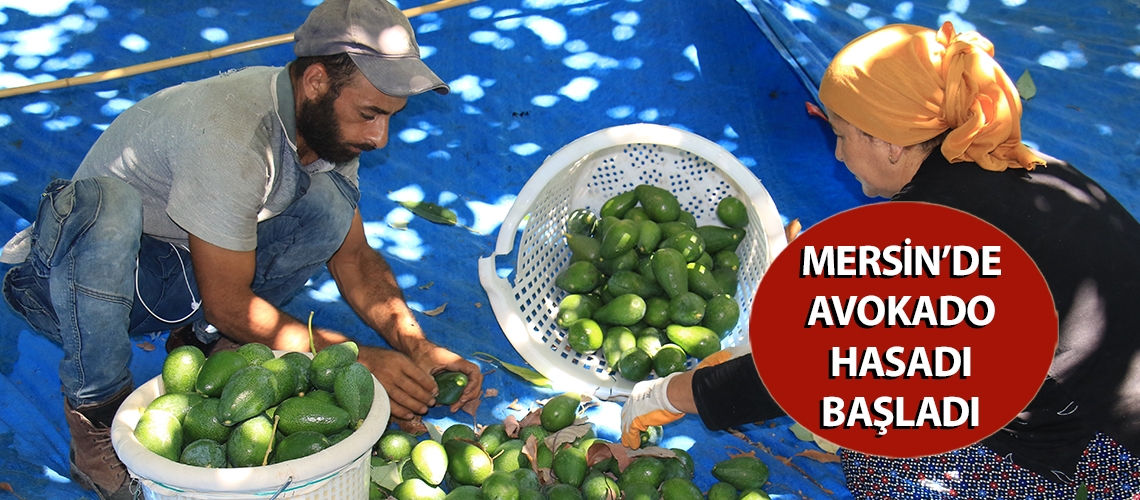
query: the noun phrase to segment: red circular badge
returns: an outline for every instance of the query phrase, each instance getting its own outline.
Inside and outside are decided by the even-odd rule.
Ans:
[[[793,419],[816,434],[846,449],[888,457],[917,457],[942,453],[968,446],[998,431],[1026,407],[1044,381],[1058,341],[1058,320],[1048,286],[1032,259],[1008,235],[973,215],[938,205],[910,202],[890,202],[862,206],[827,218],[792,241],[777,257],[759,285],[752,308],[750,328],[751,351],[760,376],[773,398]]]

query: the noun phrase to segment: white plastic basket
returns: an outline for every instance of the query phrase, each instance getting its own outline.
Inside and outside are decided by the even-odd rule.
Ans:
[[[671,191],[679,200],[683,209],[693,212],[699,225],[721,225],[715,214],[716,203],[729,194],[745,201],[750,219],[746,237],[736,251],[740,258],[739,287],[735,295],[741,307],[740,324],[723,339],[722,347],[747,346],[749,314],[756,287],[773,259],[787,244],[777,207],[758,179],[730,153],[715,143],[689,132],[655,124],[634,124],[604,129],[581,137],[549,156],[524,186],[500,228],[494,254],[479,260],[479,275],[500,326],[516,350],[535,369],[568,390],[595,391],[599,394],[626,395],[634,384],[613,372],[599,355],[582,356],[565,343],[565,331],[554,323],[558,304],[566,293],[554,286],[555,276],[569,263],[570,253],[563,236],[566,217],[573,209],[588,208],[597,213],[605,200],[642,184],[652,184]],[[497,259],[518,252],[513,270]]]
[[[171,461],[148,450],[135,438],[133,430],[146,406],[164,392],[161,375],[145,383],[128,396],[118,411],[112,424],[112,443],[120,459],[126,466],[132,477],[138,480],[144,498],[180,500],[245,499],[269,499],[354,500],[368,498],[371,464],[371,450],[386,429],[390,414],[390,403],[386,391],[374,377],[375,394],[373,405],[363,424],[346,439],[320,452],[301,458],[260,467],[214,469],[190,466]]]

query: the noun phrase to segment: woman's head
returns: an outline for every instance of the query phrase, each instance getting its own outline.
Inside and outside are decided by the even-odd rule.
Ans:
[[[940,149],[950,162],[972,161],[989,170],[1000,171],[1010,167],[1031,169],[1044,162],[1020,142],[1020,98],[1012,82],[993,58],[993,44],[976,33],[956,34],[949,22],[938,31],[911,25],[890,25],[871,32],[851,42],[836,55],[826,71],[820,86],[819,97],[830,114],[840,116],[853,127],[889,144],[904,147],[922,144],[946,134]]]

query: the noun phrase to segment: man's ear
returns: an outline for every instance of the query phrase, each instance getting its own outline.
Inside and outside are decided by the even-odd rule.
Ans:
[[[315,100],[322,96],[328,91],[329,83],[329,78],[326,69],[323,64],[317,63],[307,67],[301,77],[301,90],[302,94],[306,99]]]

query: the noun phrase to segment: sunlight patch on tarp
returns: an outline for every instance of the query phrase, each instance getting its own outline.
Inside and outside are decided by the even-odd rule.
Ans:
[[[0,127],[5,127],[11,124],[12,120],[11,116],[7,114],[0,114]]]
[[[804,21],[812,23],[816,23],[816,17],[809,12],[798,6],[787,3],[782,6],[782,14],[790,21]]]
[[[589,99],[590,94],[600,86],[598,80],[590,77],[578,77],[573,79],[566,85],[559,89],[558,93],[571,99],[577,102],[583,102]]]
[[[648,122],[655,122],[660,116],[660,112],[655,108],[651,108],[644,110],[638,114],[638,118],[643,121]]]
[[[502,223],[510,209],[518,197],[512,194],[508,194],[500,197],[491,204],[479,201],[470,201],[466,203],[467,208],[474,214],[474,220],[471,225],[471,229],[478,234],[485,235],[493,234]]]
[[[427,132],[419,129],[405,129],[397,134],[399,139],[409,144],[419,142],[427,138],[428,134]]]
[[[79,125],[82,121],[79,117],[73,116],[65,116],[59,118],[47,121],[43,125],[44,128],[50,131],[61,131],[69,129]]]
[[[908,1],[899,3],[895,8],[892,14],[893,17],[904,21],[908,21],[912,18],[914,9],[914,4]]]
[[[850,4],[849,4],[846,10],[847,14],[857,19],[864,19],[871,10],[869,6],[855,2]]]
[[[1132,78],[1136,79],[1140,79],[1140,63],[1134,62],[1130,62],[1121,66],[1121,70],[1123,74]]]
[[[673,78],[675,80],[685,82],[693,80],[697,76],[693,73],[688,71],[684,71],[673,74]]]
[[[732,139],[739,138],[739,135],[734,129],[731,125],[725,125],[722,133],[725,136]]]
[[[42,58],[37,56],[22,56],[17,58],[13,65],[14,65],[16,69],[24,71],[29,71],[37,68],[42,60]]]
[[[29,104],[24,106],[22,109],[23,113],[34,115],[47,115],[53,113],[59,109],[57,104],[46,101],[40,101],[38,102]]]
[[[319,302],[328,303],[338,302],[341,298],[340,292],[334,280],[327,280],[319,287],[308,291],[309,297]]]
[[[469,102],[475,101],[483,97],[485,93],[479,77],[467,74],[462,76],[455,80],[449,82],[450,92],[454,94],[458,94],[464,101]]]
[[[611,35],[614,40],[620,42],[632,39],[635,35],[636,31],[633,27],[625,25],[618,25],[613,28]]]
[[[580,39],[575,39],[567,42],[563,45],[563,49],[567,50],[569,52],[576,53],[584,52],[590,49],[588,43]]]
[[[524,143],[520,144],[514,144],[509,147],[510,151],[520,156],[529,156],[540,151],[542,149],[539,145],[532,143]]]
[[[18,177],[14,174],[10,172],[2,171],[0,174],[0,186],[5,186],[13,183],[18,181]]]
[[[698,55],[698,51],[695,45],[690,45],[683,49],[682,53],[693,65],[697,69],[698,73],[701,69],[700,63]]]
[[[733,141],[727,140],[721,140],[716,143],[727,151],[731,152],[735,151],[738,147],[737,143]]]
[[[531,98],[531,103],[537,106],[547,108],[554,106],[560,99],[559,97],[552,95],[538,95]]]
[[[52,72],[64,70],[77,70],[81,69],[94,61],[94,56],[90,53],[85,51],[76,53],[66,58],[51,58],[44,62],[41,68],[42,70]]]
[[[204,28],[200,33],[200,36],[204,39],[212,43],[219,44],[223,44],[229,41],[229,35],[227,31],[221,28],[215,27]]]
[[[494,12],[492,8],[484,6],[477,6],[468,10],[468,16],[473,19],[477,19],[481,20],[490,18]]]
[[[0,2],[0,8],[10,8],[22,11],[32,16],[39,17],[57,17],[63,15],[71,4],[72,0],[4,0]]]
[[[1024,5],[1028,0],[1002,0],[1002,4],[1009,7],[1018,7]]]
[[[947,4],[948,9],[959,14],[964,14],[968,11],[970,4],[970,0],[950,0]]]
[[[1051,34],[1056,33],[1054,29],[1047,26],[1041,25],[1033,28],[1034,32],[1042,34]]]
[[[611,108],[606,111],[607,116],[616,119],[622,119],[626,118],[630,116],[635,112],[635,108],[631,106],[625,105]]]
[[[542,40],[543,44],[549,47],[557,47],[562,45],[567,40],[567,32],[564,26],[560,23],[552,19],[540,16],[527,16],[524,21],[524,26],[536,35]]]
[[[874,16],[863,20],[863,23],[868,29],[873,31],[886,25],[887,21],[883,18],[879,16]]]
[[[511,31],[516,29],[522,26],[524,22],[522,18],[509,18],[507,19],[502,19],[494,22],[493,25],[498,29],[505,31]]]
[[[203,7],[199,9],[196,12],[199,17],[210,19],[208,18],[215,18],[220,15],[220,11],[216,8],[212,7]]]
[[[421,59],[427,59],[436,53],[439,50],[433,46],[425,46],[421,45],[419,50]]]
[[[423,242],[417,231],[406,226],[410,219],[414,219],[410,211],[402,207],[397,207],[387,214],[384,222],[365,222],[365,235],[370,246],[377,250],[383,249],[386,253],[406,261],[419,261],[426,252]],[[404,227],[406,229],[397,229],[391,226]],[[399,226],[402,221],[404,226]]]
[[[128,34],[121,39],[119,45],[124,48],[133,52],[138,53],[144,52],[149,48],[150,42],[140,35],[136,34]]]

